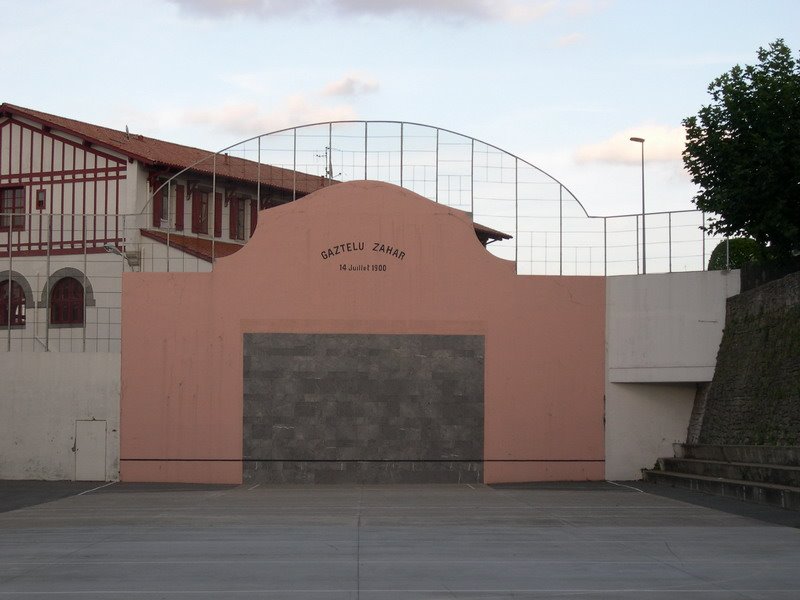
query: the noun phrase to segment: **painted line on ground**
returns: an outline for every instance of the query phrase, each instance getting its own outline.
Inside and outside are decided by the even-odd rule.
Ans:
[[[81,496],[104,488],[113,485],[117,483],[119,483],[115,481],[113,481],[96,487],[76,494],[76,496]]]

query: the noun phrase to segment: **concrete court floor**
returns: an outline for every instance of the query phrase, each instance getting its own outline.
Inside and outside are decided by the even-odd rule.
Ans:
[[[459,485],[349,486],[242,486],[236,487],[111,484],[94,491],[0,513],[0,598],[214,599],[287,598],[332,599],[487,598],[784,599],[800,599],[800,529],[606,483],[582,483],[499,487]],[[800,515],[779,510],[777,521],[800,524]]]

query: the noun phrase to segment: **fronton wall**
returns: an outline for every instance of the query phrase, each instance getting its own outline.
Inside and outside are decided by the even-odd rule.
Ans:
[[[240,482],[244,479],[276,481],[341,481],[349,477],[373,481],[512,481],[602,479],[604,474],[603,427],[605,279],[516,276],[513,265],[490,255],[477,241],[469,217],[394,186],[371,181],[336,185],[291,204],[262,212],[254,239],[234,256],[219,260],[212,274],[125,274],[123,285],[123,364],[121,472],[122,480]],[[324,360],[310,355],[308,339],[337,339]],[[275,346],[276,335],[289,335],[290,347]],[[477,371],[482,371],[483,386],[470,385]],[[441,366],[458,363],[456,372]],[[288,369],[297,376],[281,379]],[[288,396],[297,403],[287,409]]]

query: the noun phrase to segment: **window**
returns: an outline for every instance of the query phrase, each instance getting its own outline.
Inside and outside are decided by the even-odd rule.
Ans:
[[[165,182],[161,181],[157,181],[152,184],[154,191],[152,204],[153,210],[153,227],[161,227],[163,222],[169,222],[169,185]],[[159,189],[162,184],[164,186]]]
[[[230,204],[230,238],[237,240],[244,240],[245,236],[245,220],[246,200],[241,198],[232,198]]]
[[[208,233],[209,209],[209,200],[210,194],[207,192],[194,191],[192,195],[192,232],[206,234]]]
[[[82,325],[84,321],[84,293],[82,284],[76,279],[72,277],[62,277],[53,287],[50,299],[50,323],[54,325]]]
[[[8,231],[9,229],[16,230],[22,230],[25,226],[25,199],[24,188],[20,187],[14,188],[4,188],[0,189],[0,230]]]
[[[46,207],[46,190],[42,189],[36,190],[36,206],[35,204],[37,210],[44,210]]]
[[[160,192],[161,196],[161,203],[160,205],[161,209],[161,213],[160,217],[162,222],[166,221],[167,223],[169,220],[169,186],[165,185]]]
[[[10,324],[12,327],[25,326],[25,308],[26,302],[24,290],[21,285],[14,281],[4,280],[0,283],[0,326],[6,327]],[[9,299],[9,283],[11,292]],[[10,322],[9,319],[9,307],[10,309]]]

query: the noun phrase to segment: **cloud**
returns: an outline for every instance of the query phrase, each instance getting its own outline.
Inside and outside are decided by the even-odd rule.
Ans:
[[[261,72],[235,72],[231,73],[225,73],[220,75],[220,79],[227,84],[245,92],[261,95],[267,95],[274,91],[275,86],[272,82],[272,78],[269,73]]]
[[[168,0],[184,11],[210,17],[244,16],[268,19],[294,15],[318,14],[325,11],[344,17],[371,16],[383,17],[404,14],[413,16],[440,17],[461,21],[484,20],[496,20],[519,23],[540,19],[554,10],[558,4],[557,0]]]
[[[567,5],[567,15],[574,17],[585,17],[597,12],[601,12],[609,7],[611,3],[610,0],[574,0]]]
[[[261,18],[278,17],[290,14],[302,12],[318,4],[320,0],[166,0],[176,5],[183,11],[211,17],[248,16],[256,16]]]
[[[322,93],[326,96],[356,96],[376,92],[379,88],[378,82],[370,78],[363,77],[357,74],[350,74],[337,81],[329,83],[324,89]]]
[[[604,140],[599,142],[582,146],[576,151],[575,158],[578,163],[593,163],[626,164],[637,163],[641,161],[641,149],[639,144],[630,141],[630,137],[640,137],[645,139],[644,148],[646,161],[665,162],[681,161],[681,154],[685,146],[685,130],[681,127],[670,127],[658,125],[643,125],[619,132]]]
[[[204,108],[178,109],[163,109],[150,117],[151,123],[176,124],[207,128],[217,133],[245,138],[286,128],[321,122],[357,119],[357,110],[347,99],[374,92],[380,88],[377,81],[363,74],[350,73],[314,92],[293,94],[274,101],[265,100],[260,102],[235,100]],[[224,79],[227,83],[248,92],[267,97],[269,92],[275,89],[269,84],[273,76],[268,73],[244,72],[228,74]]]
[[[196,109],[183,111],[179,118],[184,124],[206,126],[220,132],[244,138],[285,128],[318,122],[356,119],[355,109],[348,105],[326,106],[318,104],[301,95],[294,95],[286,98],[278,107],[266,110],[254,103],[229,103],[209,109]]]
[[[576,32],[574,33],[568,34],[561,37],[556,40],[556,46],[561,47],[565,47],[575,45],[581,42],[585,39],[585,35],[581,33]]]

